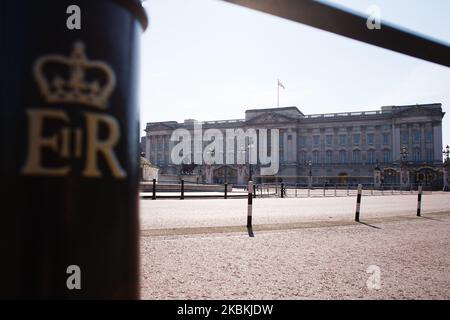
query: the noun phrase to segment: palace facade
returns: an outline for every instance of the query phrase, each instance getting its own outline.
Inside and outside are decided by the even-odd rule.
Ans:
[[[208,129],[218,129],[224,133],[228,129],[269,129],[279,129],[279,172],[272,176],[260,176],[261,164],[252,165],[253,180],[259,183],[284,182],[290,184],[305,184],[314,185],[359,183],[370,184],[401,185],[406,186],[420,183],[432,186],[437,189],[443,187],[442,122],[444,114],[441,103],[430,104],[395,106],[385,106],[375,111],[349,112],[305,115],[296,107],[290,107],[246,110],[245,119],[202,122],[203,132]],[[173,130],[181,128],[193,133],[196,120],[189,119],[181,123],[173,121],[147,123],[145,136],[141,141],[142,150],[148,160],[160,168],[160,175],[173,175],[188,174],[198,176],[198,181],[204,183],[218,183],[245,184],[249,175],[249,165],[243,164],[176,165],[171,160],[171,152],[176,142],[170,140]],[[238,145],[234,151],[239,152]],[[248,163],[248,153],[245,158]]]

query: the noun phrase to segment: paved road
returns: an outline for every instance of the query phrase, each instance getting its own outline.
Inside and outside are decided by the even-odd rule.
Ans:
[[[196,227],[231,226],[238,226],[245,225],[246,221],[247,199],[186,199],[184,200],[140,200],[141,214],[141,229],[189,228]],[[331,221],[340,220],[352,220],[354,217],[356,197],[332,197],[318,198],[271,198],[255,199],[253,213],[253,224],[273,224],[323,220]],[[384,196],[363,196],[361,207],[361,219],[378,217],[401,216],[416,216],[417,195],[386,195]],[[422,204],[422,209],[424,214],[441,211],[450,211],[450,193],[437,192],[432,194],[424,194]]]
[[[361,224],[346,226],[256,232],[252,239],[244,232],[182,236],[141,236],[141,291],[143,299],[361,299],[450,299],[450,213],[431,214],[426,218],[414,218],[391,222],[385,222],[370,226]],[[282,208],[291,208],[304,202],[292,201],[260,201],[260,211],[266,207],[266,218],[283,214]],[[163,219],[172,215],[180,217],[184,214],[178,210],[175,201],[172,208],[158,214],[157,207],[170,204],[166,201],[152,203],[152,211],[158,216],[162,225],[174,225],[171,219]],[[390,198],[386,197],[371,205],[374,209],[385,213],[383,208],[403,208],[412,198]],[[227,219],[217,222],[219,215],[216,210],[212,211],[207,201],[196,200],[198,211],[207,216],[210,211],[213,218],[201,219],[194,214],[196,223],[226,223]],[[307,202],[308,214],[323,216],[320,209],[313,206],[321,203],[330,211],[341,212],[337,205],[347,203],[334,201],[328,204],[320,200]],[[233,214],[243,203],[239,201],[221,203],[220,214]],[[443,208],[442,202],[448,203],[448,197],[438,196],[426,201],[428,207]],[[379,287],[367,287],[367,281],[371,275],[380,280]],[[376,266],[368,271],[379,269],[379,276],[367,273],[369,266]],[[186,208],[193,209],[193,205],[185,201]],[[306,217],[296,210],[296,218]],[[184,213],[189,217],[192,211]],[[183,219],[184,225],[190,220]]]

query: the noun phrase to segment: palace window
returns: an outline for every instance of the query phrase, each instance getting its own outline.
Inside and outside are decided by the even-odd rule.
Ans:
[[[306,153],[305,151],[301,151],[299,154],[299,162],[303,164],[304,163],[306,163]]]
[[[353,144],[355,145],[359,145],[360,143],[360,134],[353,134]]]
[[[318,164],[320,161],[320,155],[319,151],[313,151],[313,162],[314,164]]]
[[[371,164],[375,163],[375,151],[373,150],[369,150],[367,153],[367,162]]]
[[[340,145],[346,145],[347,143],[347,135],[340,135],[339,137]]]
[[[359,150],[354,150],[352,154],[352,159],[354,163],[360,163],[361,161],[361,151]]]
[[[346,163],[347,161],[347,152],[343,150],[342,149],[339,153],[339,157],[340,163]]]
[[[383,145],[389,145],[389,137],[390,137],[389,133],[383,133]]]
[[[433,150],[431,149],[427,149],[426,154],[426,156],[427,162],[432,163],[433,161]]]
[[[389,163],[390,161],[390,151],[388,150],[384,150],[383,153],[383,159],[384,163]]]
[[[433,140],[433,135],[432,131],[428,131],[427,133],[426,131],[426,135],[425,138],[426,142],[432,142]]]
[[[373,133],[369,133],[368,135],[367,133],[367,144],[369,145],[373,145],[374,143],[374,135]]]
[[[413,142],[416,143],[420,143],[420,131],[416,130],[413,133]]]
[[[407,131],[403,131],[401,135],[401,138],[402,144],[407,144],[409,143],[408,139],[409,141],[409,136]]]
[[[333,136],[331,135],[326,135],[326,144],[328,145],[332,145]]]
[[[316,135],[314,136],[313,137],[313,143],[316,147],[317,146],[320,144],[320,136]]]
[[[419,148],[416,148],[414,152],[414,161],[416,162],[420,162],[421,160],[421,153]]]
[[[301,146],[305,146],[306,144],[306,137],[302,136],[300,136],[299,139],[299,145]]]
[[[327,150],[329,151],[326,151],[326,161],[329,165],[330,164],[333,162],[333,152],[331,150]]]

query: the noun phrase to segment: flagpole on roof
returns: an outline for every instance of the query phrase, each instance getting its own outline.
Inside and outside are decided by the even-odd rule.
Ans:
[[[277,107],[279,107],[279,90],[280,86],[284,89],[285,89],[284,85],[278,80],[280,79],[277,79]]]
[[[277,79],[277,107],[279,107],[279,86],[280,88],[279,83],[279,79]]]

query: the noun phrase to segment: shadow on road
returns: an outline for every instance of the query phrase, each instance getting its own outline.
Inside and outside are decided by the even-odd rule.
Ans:
[[[381,228],[374,225],[369,224],[364,222],[358,221],[358,223],[368,226],[372,228],[378,229],[382,229]]]
[[[428,217],[420,216],[420,218],[431,220],[440,222],[444,222],[442,220],[434,218]]]

